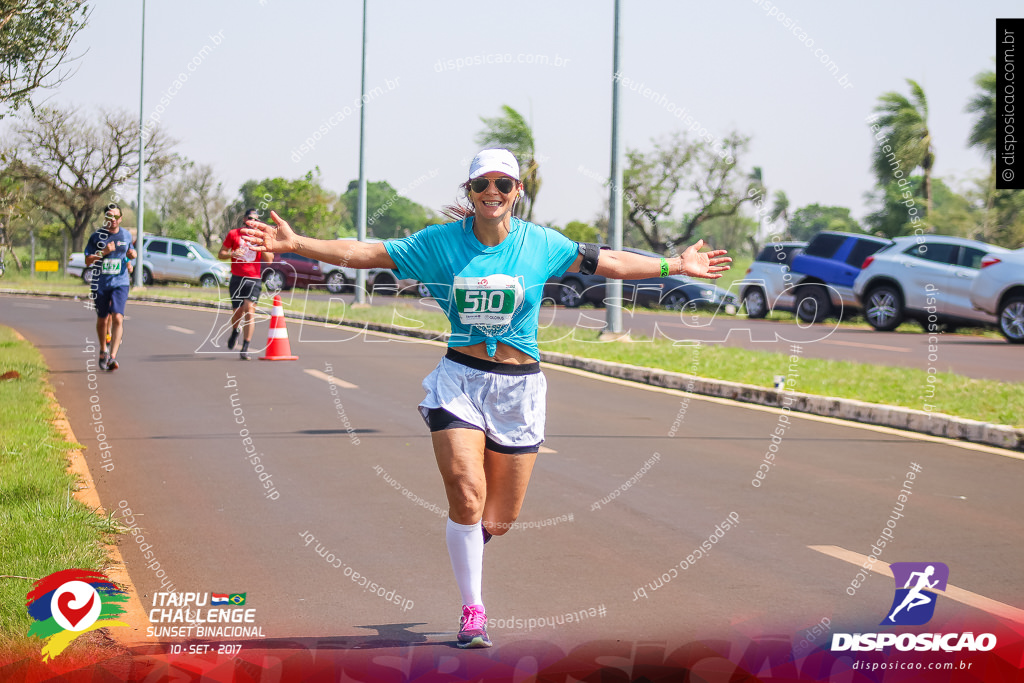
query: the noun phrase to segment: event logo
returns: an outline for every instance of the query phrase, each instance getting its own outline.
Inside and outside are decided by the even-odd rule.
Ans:
[[[34,621],[27,634],[46,640],[41,652],[44,661],[52,659],[64,651],[73,640],[84,633],[103,628],[130,625],[116,619],[124,613],[128,595],[117,587],[100,572],[81,569],[67,569],[52,574],[37,581],[27,597],[28,614]]]
[[[885,618],[880,625],[887,626],[915,626],[924,624],[933,618],[937,595],[931,590],[946,591],[950,568],[946,564],[937,562],[902,562],[889,565],[895,580],[895,596]],[[915,651],[922,652],[928,651],[961,652],[991,651],[997,644],[996,636],[991,633],[983,633],[975,636],[973,632],[955,633],[906,633],[886,632],[882,633],[833,633],[830,651],[879,652],[890,646],[901,652]]]
[[[887,616],[879,625],[922,625],[930,621],[933,616],[937,598],[937,594],[930,589],[946,590],[950,570],[946,564],[937,562],[900,562],[890,564],[896,586],[895,595]]]

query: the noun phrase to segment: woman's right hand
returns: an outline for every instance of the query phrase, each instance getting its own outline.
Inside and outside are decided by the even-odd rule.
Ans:
[[[242,233],[255,252],[284,253],[294,251],[297,245],[297,236],[286,221],[272,210],[269,216],[276,225],[270,225],[257,220],[249,220],[245,221]]]

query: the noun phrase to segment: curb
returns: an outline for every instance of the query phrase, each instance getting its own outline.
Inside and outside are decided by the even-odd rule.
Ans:
[[[829,397],[778,390],[721,380],[713,380],[675,372],[542,351],[541,361],[619,379],[691,393],[781,409],[783,396],[787,398],[787,408],[792,411],[886,427],[1017,451],[1024,452],[1024,429],[902,407],[870,403],[852,399]],[[439,341],[446,341],[449,333],[400,327],[388,324],[368,322],[357,324],[332,321],[322,317],[285,312],[285,318],[311,321],[402,336]],[[137,301],[195,306],[205,308],[229,308],[219,303],[142,296],[132,298]],[[80,294],[27,292],[0,289],[1,294],[80,299]]]

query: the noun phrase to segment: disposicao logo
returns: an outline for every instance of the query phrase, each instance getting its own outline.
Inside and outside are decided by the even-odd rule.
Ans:
[[[901,562],[891,564],[890,568],[893,574],[896,588],[894,600],[887,616],[879,625],[924,625],[933,617],[937,596],[933,589],[945,592],[950,571],[946,564],[938,562]]]
[[[904,562],[890,564],[895,583],[895,595],[887,614],[880,626],[915,626],[925,624],[932,619],[938,595],[933,590],[946,591],[950,569],[946,564],[939,562]],[[996,645],[996,636],[990,633],[981,633],[976,638],[972,632],[959,633],[834,633],[831,645],[831,651],[881,651],[887,647],[894,647],[900,651],[991,651]]]
[[[116,619],[124,613],[128,595],[112,583],[100,572],[81,569],[67,569],[52,574],[37,581],[27,596],[28,615],[35,620],[26,635],[40,637],[46,641],[41,652],[44,661],[54,658],[64,651],[73,640],[84,633],[102,628],[113,627],[129,627],[127,623]]]

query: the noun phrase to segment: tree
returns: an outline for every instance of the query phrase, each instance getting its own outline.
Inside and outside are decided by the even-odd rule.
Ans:
[[[192,169],[189,178],[189,186],[195,201],[197,217],[199,221],[199,232],[206,246],[210,247],[221,238],[221,230],[223,226],[221,219],[228,205],[228,201],[223,189],[222,183],[216,180],[212,166],[208,164],[199,164]]]
[[[503,116],[492,118],[480,117],[487,128],[476,136],[476,143],[485,147],[496,147],[508,149],[517,158],[524,193],[523,208],[525,220],[532,221],[534,205],[542,183],[539,173],[539,164],[536,158],[534,139],[531,127],[518,112],[508,105],[502,105]]]
[[[240,197],[232,206],[233,223],[237,223],[247,209],[257,209],[262,220],[269,220],[269,210],[273,210],[283,217],[301,234],[323,239],[330,239],[338,236],[342,229],[343,213],[335,195],[320,184],[320,169],[316,168],[297,180],[279,178],[247,181],[239,190]]]
[[[934,206],[927,222],[912,213],[906,197],[908,192],[912,195],[918,192],[924,183],[924,177],[919,175],[909,178],[909,185],[900,185],[895,182],[877,190],[873,197],[882,207],[866,217],[865,221],[876,234],[893,237],[913,234],[917,231],[967,237],[980,238],[982,221],[979,209],[968,200],[955,192],[939,178],[933,179]]]
[[[998,196],[1005,201],[1008,191],[996,190],[996,90],[997,86],[995,70],[981,72],[975,76],[974,81],[978,91],[965,108],[967,112],[975,115],[975,121],[968,140],[968,146],[979,149],[989,163],[990,170],[984,198],[984,212],[982,233],[986,235],[997,231],[997,213],[993,210]]]
[[[986,157],[994,157],[996,152],[996,75],[994,70],[988,70],[975,75],[974,83],[979,90],[966,106],[967,113],[975,114],[975,119],[968,141],[968,146],[980,149]]]
[[[570,221],[561,232],[569,239],[578,242],[587,242],[594,243],[600,240],[599,232],[597,227],[581,221]]]
[[[406,236],[422,229],[427,225],[439,222],[438,217],[425,207],[403,196],[401,191],[397,191],[386,181],[367,183],[367,196],[366,201],[368,234],[378,239],[387,239]],[[338,203],[344,206],[349,215],[354,215],[357,209],[358,189],[358,181],[353,179]]]
[[[932,206],[931,174],[935,159],[931,135],[927,124],[928,112],[927,99],[921,85],[910,79],[906,79],[911,91],[912,100],[894,90],[881,95],[870,127],[879,141],[873,151],[873,168],[880,186],[887,186],[893,181],[907,177],[919,167],[923,174],[922,189],[926,216],[931,212]]]
[[[789,211],[790,203],[787,195],[781,189],[774,193],[773,205],[769,215],[769,222],[774,223],[781,220],[785,227],[785,232],[789,233],[789,226],[790,220]]]
[[[816,234],[824,230],[860,233],[864,231],[860,225],[851,215],[850,208],[812,204],[795,211],[789,222],[789,234],[793,240],[807,241]]]
[[[26,195],[26,189],[23,183],[5,171],[0,177],[0,261],[3,261],[3,254],[5,250],[9,252],[20,272],[21,265],[14,250],[13,241],[13,223],[24,216],[24,207]]]
[[[32,117],[15,128],[15,147],[2,154],[13,176],[39,188],[28,196],[31,204],[50,213],[65,226],[72,241],[73,251],[82,250],[86,228],[102,216],[104,206],[111,202],[124,202],[125,184],[138,178],[139,170],[137,146],[139,128],[137,120],[127,111],[101,111],[98,123],[94,123],[71,108],[38,108]],[[146,182],[153,181],[167,175],[179,159],[169,151],[176,142],[165,135],[161,129],[155,128],[146,146]]]
[[[156,235],[167,236],[183,239],[195,239],[198,232],[187,182],[188,164],[183,164],[154,185],[147,194],[145,224],[149,232]]]
[[[750,176],[750,187],[748,191],[758,224],[757,230],[748,235],[747,245],[756,256],[760,249],[758,238],[762,233],[768,236],[788,236],[789,212],[789,200],[784,191],[778,190],[774,192],[772,206],[767,205],[768,189],[763,182],[763,173],[761,167],[755,167]],[[767,217],[767,225],[764,224]]]
[[[6,114],[5,109],[15,111],[23,105],[31,105],[31,94],[38,88],[54,88],[68,77],[68,72],[58,72],[65,61],[69,47],[76,34],[85,26],[88,16],[84,0],[4,0],[0,5],[0,119]]]
[[[761,183],[757,170],[746,178],[744,189],[738,189],[736,181],[738,157],[746,149],[749,139],[733,131],[717,147],[702,139],[692,142],[688,141],[684,132],[676,132],[663,141],[653,141],[653,151],[646,153],[634,149],[627,151],[627,167],[624,173],[624,202],[628,208],[625,215],[629,226],[639,233],[652,251],[666,253],[691,240],[695,231],[706,221],[718,217],[735,215],[742,204],[752,201]],[[677,198],[684,206],[681,220],[676,224],[659,224],[670,217]]]
[[[718,216],[705,221],[701,227],[701,237],[711,246],[715,249],[726,249],[733,257],[745,255],[756,256],[755,242],[754,238],[760,226],[756,219],[734,214],[725,216]]]
[[[201,241],[208,247],[217,242],[224,226],[222,218],[228,203],[223,191],[222,184],[216,181],[212,166],[208,164],[197,164],[191,161],[182,165],[177,173],[168,176],[155,188],[153,201],[146,206],[157,206],[157,220],[151,224],[147,215],[146,226],[153,225],[152,232],[163,235]]]

